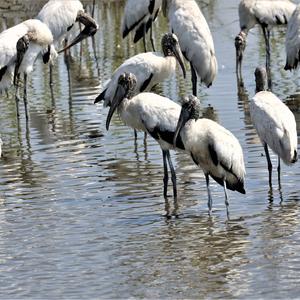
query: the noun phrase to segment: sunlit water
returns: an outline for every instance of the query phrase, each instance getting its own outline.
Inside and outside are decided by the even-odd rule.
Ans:
[[[274,169],[272,192],[268,187],[268,174],[263,149],[251,123],[248,109],[249,99],[254,93],[254,68],[265,61],[263,39],[259,29],[254,29],[249,36],[243,67],[244,89],[238,94],[236,80],[234,38],[239,30],[237,10],[238,1],[212,1],[201,6],[212,30],[219,67],[217,79],[210,89],[198,86],[203,111],[235,134],[243,147],[246,167],[246,195],[230,192],[230,221],[226,216],[223,188],[212,182],[213,209],[212,218],[207,214],[207,195],[203,173],[193,163],[189,157],[181,153],[171,153],[177,173],[179,194],[178,207],[174,208],[171,191],[168,203],[162,196],[162,179],[163,175],[161,151],[156,142],[149,137],[145,144],[141,132],[135,145],[132,130],[124,126],[117,117],[113,119],[109,133],[105,131],[106,108],[92,103],[111,73],[124,59],[142,51],[142,44],[133,45],[130,38],[123,41],[120,36],[120,24],[124,3],[97,4],[95,16],[99,24],[99,31],[95,36],[95,43],[90,39],[73,49],[69,58],[59,57],[55,67],[55,84],[50,92],[48,67],[38,61],[31,76],[28,91],[30,121],[26,124],[22,102],[20,103],[21,117],[18,125],[13,92],[0,97],[0,132],[4,143],[3,147],[4,155],[0,162],[0,294],[2,298],[172,298],[299,298],[300,288],[300,226],[299,221],[300,207],[299,196],[300,163],[290,167],[282,166],[282,190],[278,189],[277,177]],[[272,67],[274,90],[293,111],[300,129],[300,108],[299,73],[285,73],[284,28],[272,33]],[[191,92],[190,75],[184,83],[179,69],[177,74],[159,87],[157,91],[177,101],[181,96]],[[155,26],[156,46],[160,46],[160,37],[167,29],[166,20],[161,17]],[[6,21],[10,26],[21,19],[12,17],[1,22],[3,29]],[[179,218],[165,218],[176,209]],[[273,164],[277,166],[277,157],[272,155]]]

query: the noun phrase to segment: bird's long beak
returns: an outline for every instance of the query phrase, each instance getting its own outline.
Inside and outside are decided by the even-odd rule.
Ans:
[[[19,72],[19,68],[21,64],[25,54],[29,46],[29,39],[27,35],[25,35],[19,39],[16,45],[17,51],[17,56],[15,64],[14,75],[14,82],[13,80],[14,85],[16,85]]]
[[[93,18],[87,14],[81,11],[78,15],[76,20],[85,25],[85,28],[75,37],[71,43],[59,51],[57,52],[60,53],[70,48],[84,39],[90,36],[92,36],[96,33],[98,29],[98,25],[97,24]]]
[[[177,44],[173,47],[172,51],[173,50],[174,55],[178,62],[181,68],[183,73],[183,77],[186,78],[186,72],[184,64],[184,60],[182,52],[180,48],[179,44]]]
[[[181,111],[177,124],[176,129],[174,135],[173,142],[173,146],[176,147],[177,141],[178,136],[181,130],[189,119],[190,116],[189,111],[183,108],[182,107]]]
[[[125,88],[122,85],[118,84],[114,97],[109,110],[106,121],[106,129],[109,130],[109,127],[111,119],[116,109],[120,104],[125,97],[127,92]]]

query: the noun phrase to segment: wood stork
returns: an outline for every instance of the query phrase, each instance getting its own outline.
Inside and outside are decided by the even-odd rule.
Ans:
[[[95,21],[89,14],[85,13],[82,3],[78,0],[49,0],[43,7],[39,13],[35,18],[46,24],[52,32],[55,45],[56,48],[60,47],[62,43],[65,39],[69,32],[76,22],[82,23],[85,27],[69,44],[62,49],[57,52],[60,53],[68,49],[81,41],[87,37],[92,36],[96,33],[98,29],[98,25]],[[52,83],[52,68],[50,63],[50,83]],[[45,54],[43,58],[45,62],[47,59],[47,55]]]
[[[137,130],[149,133],[159,144],[162,150],[164,170],[164,197],[167,197],[168,173],[167,161],[169,164],[173,186],[173,192],[175,201],[177,197],[176,176],[170,155],[169,150],[174,148],[184,150],[184,147],[180,138],[177,141],[175,146],[173,146],[173,140],[177,122],[180,112],[180,106],[168,98],[160,96],[154,93],[145,92],[134,96],[136,87],[138,80],[134,74],[130,73],[124,73],[119,76],[116,91],[107,116],[106,125],[106,129],[108,130],[112,116],[117,109],[121,119],[127,125]]]
[[[239,142],[232,133],[217,123],[209,119],[200,118],[200,104],[198,99],[192,95],[183,99],[182,107],[175,133],[174,140],[174,145],[178,140],[179,137],[182,141],[186,152],[189,152],[195,164],[201,167],[205,175],[208,195],[208,203],[209,213],[211,213],[212,207],[212,199],[209,184],[209,175],[218,183],[224,187],[226,210],[229,217],[228,208],[228,201],[227,188],[245,194],[244,183],[245,169],[242,149]]]
[[[268,149],[268,145],[278,156],[278,181],[280,186],[280,159],[282,159],[285,164],[289,165],[294,163],[298,160],[297,147],[297,135],[295,117],[288,107],[277,97],[271,92],[264,90],[267,75],[264,68],[259,67],[255,69],[256,87],[256,95],[251,99],[250,106],[250,113],[253,124],[263,145],[268,163],[269,179],[269,186],[272,187],[272,165]]]
[[[296,69],[298,65],[300,58],[299,54],[300,52],[300,5],[297,5],[297,6],[292,15],[289,21],[287,28],[285,45],[286,51],[286,64],[284,68],[285,70],[289,70]]]
[[[282,25],[286,25],[296,7],[294,3],[288,0],[242,0],[239,5],[239,10],[240,32],[235,38],[236,56],[236,71],[239,77],[242,78],[241,70],[242,66],[243,55],[246,45],[246,40],[249,30],[253,28],[257,23],[261,26],[265,40],[266,50],[266,66],[268,78],[268,87],[271,88],[270,57],[270,31],[273,26]]]
[[[214,49],[214,45],[211,33],[207,23],[197,3],[193,0],[185,1],[187,0],[163,0],[162,5],[163,11],[165,16],[168,16],[171,31],[177,35],[182,53],[189,62],[191,67],[193,92],[196,97],[197,93],[197,74],[201,82],[204,82],[207,87],[210,87],[216,76],[218,67]]]
[[[104,100],[104,106],[109,106],[111,103],[117,88],[120,75],[126,72],[131,72],[136,76],[135,94],[145,91],[150,91],[152,87],[158,84],[175,73],[176,65],[176,60],[178,61],[182,69],[184,78],[185,76],[185,69],[182,55],[176,35],[167,32],[162,38],[161,42],[162,46],[163,54],[156,52],[149,52],[138,54],[128,59],[120,66],[115,70],[112,76],[99,96],[95,99],[95,103]]]
[[[160,10],[161,6],[162,0],[127,0],[124,11],[121,28],[122,33],[122,37],[125,38],[131,31],[135,30],[134,43],[138,41],[143,37],[144,48],[146,53],[146,41],[145,36],[150,28],[150,39],[153,51],[157,51],[155,49],[152,30],[152,24],[156,19]]]
[[[48,59],[53,59],[57,55],[55,51],[49,51],[50,47],[53,42],[53,36],[47,25],[36,19],[29,19],[0,33],[0,91],[6,90],[14,82],[16,89],[17,113],[19,116],[18,105],[19,98],[18,93],[18,83],[20,74],[24,74],[24,99],[26,118],[28,118],[26,95],[26,86],[27,76],[33,69],[33,65],[39,53],[45,51],[49,52]]]

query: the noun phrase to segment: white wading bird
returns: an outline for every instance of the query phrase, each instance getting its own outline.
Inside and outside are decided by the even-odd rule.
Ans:
[[[196,165],[200,166],[205,174],[208,196],[208,203],[209,213],[211,213],[212,207],[212,199],[209,184],[209,175],[218,183],[224,187],[226,209],[228,214],[228,201],[227,188],[245,194],[244,185],[245,169],[242,149],[239,142],[232,133],[217,123],[209,119],[204,118],[200,119],[200,102],[196,97],[191,96],[183,100],[181,112],[175,133],[174,140],[174,145],[178,140],[179,137],[182,141],[186,152],[190,153],[191,156]]]
[[[109,106],[111,103],[117,88],[120,75],[126,72],[135,74],[136,82],[134,94],[137,94],[144,91],[150,91],[152,87],[160,83],[175,73],[176,67],[176,60],[178,61],[182,69],[185,78],[185,69],[182,54],[179,46],[177,37],[173,34],[167,32],[163,37],[161,42],[162,46],[163,54],[158,52],[149,52],[138,54],[128,59],[119,67],[115,70],[110,80],[109,80],[101,94],[95,99],[95,103],[104,100],[104,106]]]
[[[67,36],[69,32],[76,22],[82,23],[85,27],[68,45],[58,52],[59,53],[73,46],[89,36],[93,36],[98,30],[98,26],[94,19],[85,12],[82,3],[78,0],[49,0],[43,7],[39,13],[36,18],[46,24],[52,32],[55,45],[56,48],[60,47],[62,43]],[[50,83],[52,83],[52,67],[50,63]],[[43,55],[44,62],[47,61],[47,55]],[[48,52],[50,54],[50,47]]]
[[[122,33],[122,37],[125,38],[131,31],[135,30],[134,43],[138,41],[143,37],[144,48],[146,53],[146,41],[145,37],[150,28],[150,41],[154,52],[155,50],[152,29],[152,24],[156,19],[159,12],[161,6],[162,0],[127,0],[124,11],[121,28]]]
[[[1,137],[0,138],[0,159],[2,155],[2,145],[3,143]]]
[[[163,180],[164,184],[164,197],[167,197],[168,171],[167,160],[169,165],[172,177],[174,200],[177,197],[176,176],[170,155],[169,150],[175,148],[184,150],[182,142],[179,137],[175,146],[173,146],[173,140],[177,122],[180,112],[180,106],[176,103],[165,97],[160,96],[154,93],[145,92],[134,96],[137,82],[137,79],[135,75],[131,73],[124,73],[119,76],[115,94],[112,101],[109,112],[107,116],[106,125],[107,131],[111,120],[116,108],[123,122],[128,126],[137,130],[149,133],[159,144],[162,150],[164,169],[164,176]]]
[[[165,16],[168,16],[169,24],[172,32],[177,35],[182,52],[186,59],[190,62],[192,77],[193,94],[197,96],[197,76],[208,87],[211,85],[216,76],[218,67],[215,53],[213,41],[209,27],[197,3],[193,0],[185,1],[187,0],[163,0],[162,5],[163,11]]]
[[[294,11],[289,21],[287,28],[285,45],[286,51],[286,64],[284,68],[286,70],[296,69],[298,65],[300,58],[300,5],[298,5]]]
[[[266,66],[268,77],[268,87],[271,88],[270,59],[270,30],[273,26],[280,25],[286,25],[296,7],[294,3],[288,0],[242,0],[239,5],[239,12],[240,30],[241,30],[235,39],[236,55],[236,72],[238,77],[242,79],[242,70],[241,72],[243,55],[246,45],[246,40],[249,30],[253,28],[257,23],[261,26],[265,40],[266,50]]]
[[[40,21],[35,19],[29,19],[4,31],[0,35],[0,92],[9,88],[13,82],[16,86],[16,90],[17,113],[19,116],[18,105],[19,98],[18,93],[18,83],[20,74],[24,74],[24,100],[26,117],[28,119],[26,93],[26,88],[27,74],[33,70],[33,65],[39,53],[46,51],[47,60],[52,59],[57,55],[54,49],[49,50],[53,41],[52,33],[46,25]]]
[[[278,156],[278,180],[280,185],[280,159],[282,159],[285,164],[289,165],[296,162],[298,158],[297,149],[297,135],[295,118],[293,114],[285,104],[271,92],[265,91],[266,71],[264,68],[256,68],[255,72],[256,84],[256,95],[251,99],[250,106],[250,112],[252,121],[264,148],[268,164],[269,178],[269,186],[272,187],[272,165],[269,154],[268,145]]]

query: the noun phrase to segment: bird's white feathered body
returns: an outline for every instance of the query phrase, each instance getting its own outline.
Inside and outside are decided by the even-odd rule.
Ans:
[[[160,145],[163,150],[174,149],[173,142],[174,134],[181,109],[180,105],[167,98],[154,93],[145,92],[137,95],[130,99],[125,99],[118,108],[118,112],[123,122],[131,128],[149,133]],[[182,149],[182,143],[178,142],[179,149]]]
[[[239,14],[240,28],[246,33],[257,24],[263,24],[270,27],[283,24],[287,24],[296,6],[294,3],[288,0],[242,0],[239,5]]]
[[[146,52],[134,56],[128,59],[119,67],[115,70],[111,78],[108,82],[105,87],[104,104],[106,106],[110,104],[115,93],[118,81],[119,76],[125,72],[129,72],[135,75],[137,80],[136,89],[135,88],[136,94],[143,91],[150,91],[153,86],[160,83],[175,73],[176,67],[176,61],[175,57],[171,56],[164,57],[161,53],[157,52]]]
[[[205,83],[206,86],[210,86],[215,78],[218,67],[214,49],[214,45],[211,33],[207,23],[197,3],[193,0],[185,1],[187,0],[169,0],[168,17],[171,30],[173,32],[177,35],[182,52],[186,58],[193,66],[200,80]]]
[[[33,69],[33,65],[37,57],[40,52],[48,47],[53,41],[53,37],[51,32],[45,24],[38,20],[30,19],[23,22],[4,31],[0,35],[0,70],[7,65],[7,70],[2,78],[0,82],[0,92],[8,88],[12,83],[17,52],[16,46],[19,39],[25,35],[30,33],[33,38],[30,42],[27,51],[26,51],[19,69],[19,72],[29,74]]]
[[[232,133],[217,123],[209,119],[202,118],[204,119],[192,119],[188,121],[182,129],[180,133],[184,146],[185,150],[190,153],[195,163],[201,167],[204,173],[210,175],[219,183],[223,185],[223,180],[225,180],[227,187],[233,190],[243,191],[243,185],[245,174],[245,169],[242,149],[240,143]]]
[[[285,69],[288,70],[297,68],[300,57],[299,58],[300,42],[300,5],[298,5],[294,11],[291,17],[287,27],[285,46],[286,50],[286,64]]]
[[[161,6],[162,0],[127,0],[125,7],[123,16],[121,29],[123,37],[127,36],[130,31],[134,29],[139,30],[141,25],[144,24],[152,23],[155,19],[159,11]],[[148,25],[151,26],[151,24]]]
[[[77,15],[79,11],[84,11],[82,3],[78,0],[49,0],[43,7],[39,13],[36,18],[46,24],[52,32],[53,36],[56,46],[60,46],[62,42],[76,21]]]
[[[250,107],[251,119],[262,143],[267,145],[287,164],[291,164],[297,155],[297,135],[295,117],[288,107],[276,96],[272,92],[264,91],[260,91],[251,99]]]

